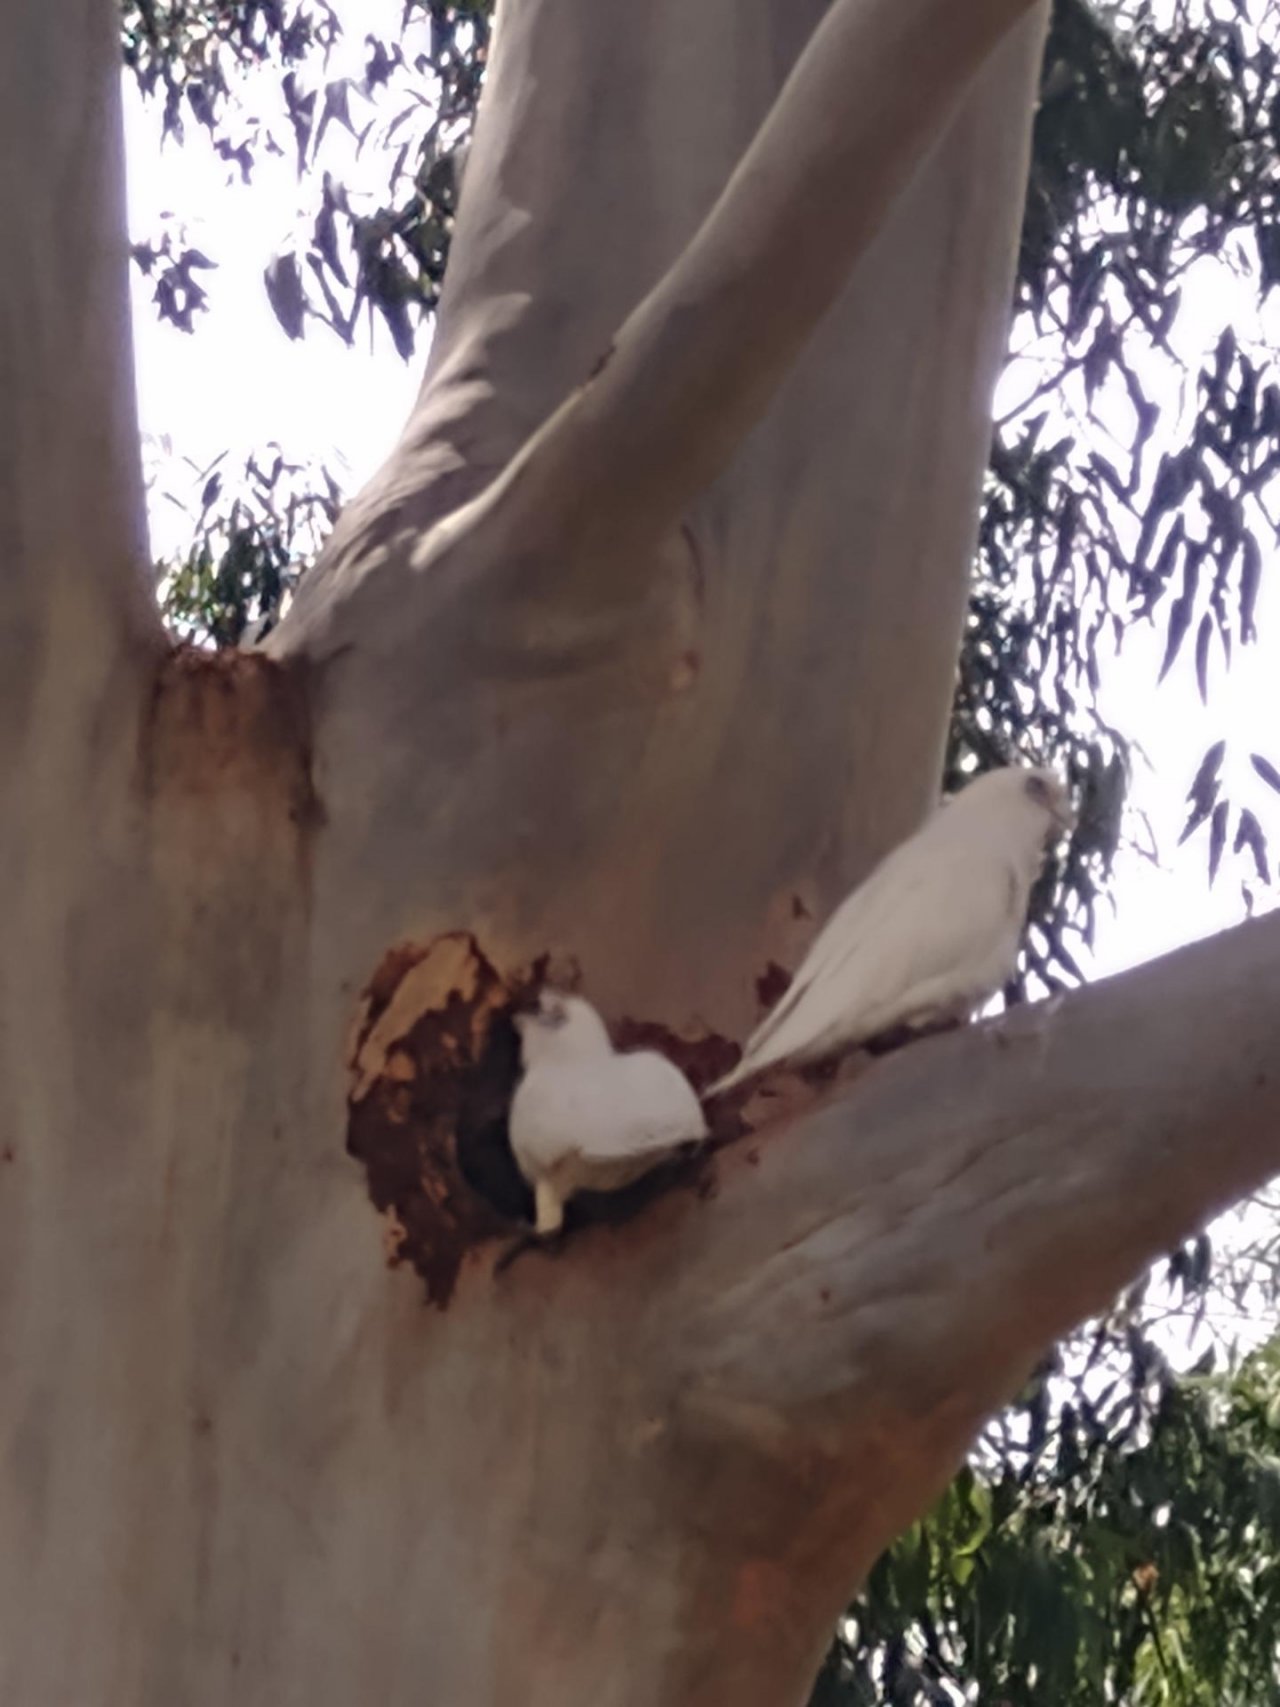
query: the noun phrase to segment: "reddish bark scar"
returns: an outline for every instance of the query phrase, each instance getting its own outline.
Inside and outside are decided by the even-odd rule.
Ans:
[[[429,1302],[446,1308],[465,1262],[474,1250],[527,1224],[533,1214],[532,1196],[512,1154],[506,1122],[519,1073],[519,1041],[513,1015],[532,992],[549,982],[571,989],[582,977],[576,962],[549,951],[524,968],[506,974],[484,953],[472,932],[457,929],[422,943],[401,942],[388,949],[361,996],[348,1041],[348,1153],[364,1165],[370,1199],[381,1216],[386,1266],[410,1265],[424,1282]],[[696,1089],[724,1075],[739,1052],[731,1042],[701,1030],[691,1038],[654,1022],[621,1018],[613,1026],[617,1048],[655,1048],[685,1072]],[[701,1154],[677,1158],[664,1181],[656,1170],[650,1185],[659,1189],[681,1177],[703,1196],[715,1185]],[[645,1201],[642,1183],[604,1202],[575,1208],[578,1220],[623,1219]],[[712,1144],[739,1136],[742,1124],[732,1109],[716,1122]]]
[[[449,1302],[465,1257],[474,1246],[503,1233],[527,1218],[526,1192],[506,1139],[505,1117],[518,1072],[518,1041],[508,1010],[523,986],[503,979],[469,932],[451,932],[423,944],[401,943],[388,950],[365,990],[348,1051],[353,1080],[349,1096],[347,1149],[364,1165],[370,1197],[383,1216],[384,1258],[390,1268],[409,1263],[423,1280],[429,1300],[443,1309]]]
[[[16,1152],[12,1144],[6,1144],[0,1152],[0,1161],[6,1164],[12,1164],[16,1159]]]
[[[170,804],[198,799],[221,802],[228,797],[271,802],[271,823],[287,820],[294,838],[301,831],[304,843],[325,818],[312,782],[309,702],[303,673],[262,656],[238,650],[208,653],[183,643],[164,655],[157,668],[149,714],[139,731],[142,772],[147,788]]]

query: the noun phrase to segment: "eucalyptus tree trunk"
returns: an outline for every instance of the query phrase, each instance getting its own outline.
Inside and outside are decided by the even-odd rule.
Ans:
[[[719,1150],[696,1179],[495,1273],[517,1202],[494,1096],[511,1085],[503,1005],[540,964],[576,977],[622,1035],[660,1035],[699,1072],[754,1018],[760,973],[793,961],[832,902],[916,821],[936,791],[1008,298],[1043,17],[1033,0],[505,0],[429,373],[398,451],[349,509],[293,611],[263,652],[208,657],[167,645],[150,604],[128,346],[116,28],[112,0],[13,0],[0,21],[0,1337],[0,1700],[15,1707],[508,1707],[790,1707],[803,1702],[835,1617],[878,1551],[929,1502],[1034,1355],[1165,1243],[1280,1165],[1275,1049],[1280,930],[1266,922],[1043,1012],[918,1046]]]

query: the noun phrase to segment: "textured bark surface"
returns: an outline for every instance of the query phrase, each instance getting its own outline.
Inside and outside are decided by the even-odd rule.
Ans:
[[[1276,926],[1267,924],[1009,1027],[923,1045],[715,1159],[709,1180],[494,1276],[492,1245],[464,1261],[447,1308],[429,1308],[410,1269],[389,1270],[365,1172],[344,1151],[347,1046],[362,989],[444,932],[473,931],[503,978],[551,953],[618,1022],[742,1033],[765,962],[792,959],[834,897],[915,820],[936,787],[1011,270],[1042,15],[1023,0],[706,0],[506,0],[433,364],[401,450],[354,505],[271,656],[166,653],[148,605],[129,365],[111,0],[23,0],[0,12],[0,339],[0,1326],[0,1699],[17,1707],[352,1707],[782,1706],[803,1701],[834,1616],[872,1556],[947,1476],[973,1428],[1041,1346],[1167,1241],[1276,1165]],[[824,32],[696,244],[690,243],[818,24]],[[799,245],[804,274],[760,288]],[[58,260],[70,206],[77,261]]]

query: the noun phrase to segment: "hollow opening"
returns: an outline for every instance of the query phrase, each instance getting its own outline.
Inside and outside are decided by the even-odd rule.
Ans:
[[[388,1259],[394,1267],[407,1263],[422,1277],[431,1302],[447,1304],[468,1255],[485,1244],[526,1231],[533,1218],[533,1196],[515,1161],[509,1138],[509,1112],[522,1067],[514,1014],[548,981],[548,955],[514,974],[502,975],[469,932],[455,932],[422,944],[400,944],[388,951],[363,992],[351,1043],[347,1149],[365,1168],[370,1198],[387,1220]],[[624,1220],[678,1179],[709,1189],[706,1153],[746,1131],[735,1109],[712,1110],[712,1139],[694,1154],[677,1155],[634,1184],[614,1193],[581,1193],[569,1204],[565,1225]],[[735,1045],[713,1034],[690,1040],[652,1022],[624,1019],[611,1029],[616,1048],[654,1048],[680,1067],[698,1091],[725,1072],[739,1053]]]

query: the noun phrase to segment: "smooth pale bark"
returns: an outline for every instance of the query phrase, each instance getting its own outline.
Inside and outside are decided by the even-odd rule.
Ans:
[[[116,18],[109,7],[84,0],[80,4],[14,5],[0,19],[0,891],[6,898],[4,954],[26,974],[9,1027],[53,1037],[64,1034],[65,1017],[39,1011],[50,968],[43,928],[66,930],[78,843],[97,825],[106,843],[127,799],[127,778],[149,671],[164,644],[147,577],[146,533],[131,362]],[[49,918],[40,922],[28,878],[49,885]]]
[[[16,6],[6,19],[0,75],[0,545],[0,704],[8,712],[31,687],[47,649],[78,653],[79,665],[60,665],[59,692],[66,693],[130,633],[144,644],[160,642],[159,623],[145,578],[146,535],[131,362],[116,23],[108,7],[82,0],[77,4]]]
[[[428,524],[487,479],[591,369],[639,297],[694,234],[825,8],[760,0],[717,0],[691,29],[687,7],[603,7],[591,0],[524,0],[504,16],[475,145],[432,369],[403,447],[351,509],[274,651],[318,664],[324,714],[315,734],[321,795],[349,798],[321,847],[316,880],[335,900],[359,891],[333,971],[372,963],[410,917],[419,936],[473,922],[503,955],[519,959],[554,941],[581,960],[605,1005],[739,1033],[754,1015],[753,978],[770,960],[792,958],[837,897],[920,818],[933,796],[948,718],[994,383],[1003,346],[1043,10],[1007,0],[1004,16],[1035,12],[993,56],[923,169],[901,196],[755,430],[735,377],[740,454],[641,567],[600,547],[585,572],[527,526],[528,504],[485,497],[429,532]],[[894,72],[849,74],[855,87],[900,88],[878,111],[920,147],[923,108],[901,59],[947,104],[931,56],[898,30],[899,2],[845,6]],[[899,173],[892,163],[822,208],[812,251],[848,259],[848,224],[866,240]],[[773,200],[783,241],[757,228],[741,259],[742,289],[757,301],[762,266],[785,272],[788,202]],[[734,256],[721,222],[686,269],[728,291]],[[637,316],[656,338],[655,302],[675,327],[699,313],[710,337],[718,299],[683,308],[662,285]],[[774,372],[775,349],[738,317],[739,367]],[[823,123],[831,182],[852,176],[839,131]],[[969,58],[952,53],[950,100],[968,86]],[[977,39],[990,40],[996,4],[972,10]],[[955,9],[934,5],[932,21],[953,42]],[[776,127],[758,145],[766,159],[787,152]],[[443,781],[428,755],[443,739]]]
[[[158,658],[138,589],[138,484],[128,400],[110,3],[25,1],[0,13],[6,128],[39,143],[3,181],[20,247],[0,251],[9,386],[0,409],[19,484],[0,490],[0,608],[17,677],[0,682],[0,850],[0,1700],[28,1707],[352,1707],[782,1706],[802,1702],[835,1613],[871,1557],[945,1478],[973,1428],[1043,1343],[1168,1240],[1278,1163],[1271,1051],[1276,927],[1270,923],[1007,1028],[922,1046],[718,1162],[715,1196],[674,1192],[624,1228],[590,1233],[555,1264],[530,1257],[497,1278],[481,1252],[445,1312],[426,1309],[414,1277],[384,1268],[380,1224],[343,1146],[343,1037],[361,984],[396,939],[470,927],[506,970],[542,949],[575,955],[608,1014],[742,1029],[765,958],[793,954],[829,901],[917,816],[936,783],[1007,300],[1041,16],[1021,24],[968,87],[969,70],[1017,5],[841,0],[828,29],[860,32],[848,126],[780,107],[754,158],[848,173],[851,138],[868,165],[839,207],[805,203],[806,288],[767,335],[716,313],[795,240],[790,195],[719,216],[665,284],[822,16],[816,0],[508,0],[469,178],[438,349],[403,447],[351,513],[272,657]],[[663,543],[619,550],[564,525],[565,415],[531,446],[526,465],[549,494],[546,529],[516,479],[483,490],[577,384],[642,298],[629,337],[653,362],[610,364],[580,406],[603,411],[591,492],[614,503],[633,387]],[[90,224],[93,275],[32,289],[49,236],[38,198],[63,183]],[[754,428],[781,363],[867,239],[846,287]],[[701,316],[702,389],[686,415],[672,375]],[[720,466],[711,490],[686,505],[688,467]],[[759,217],[734,278],[733,220]],[[940,142],[904,189],[911,162],[959,101]]]

